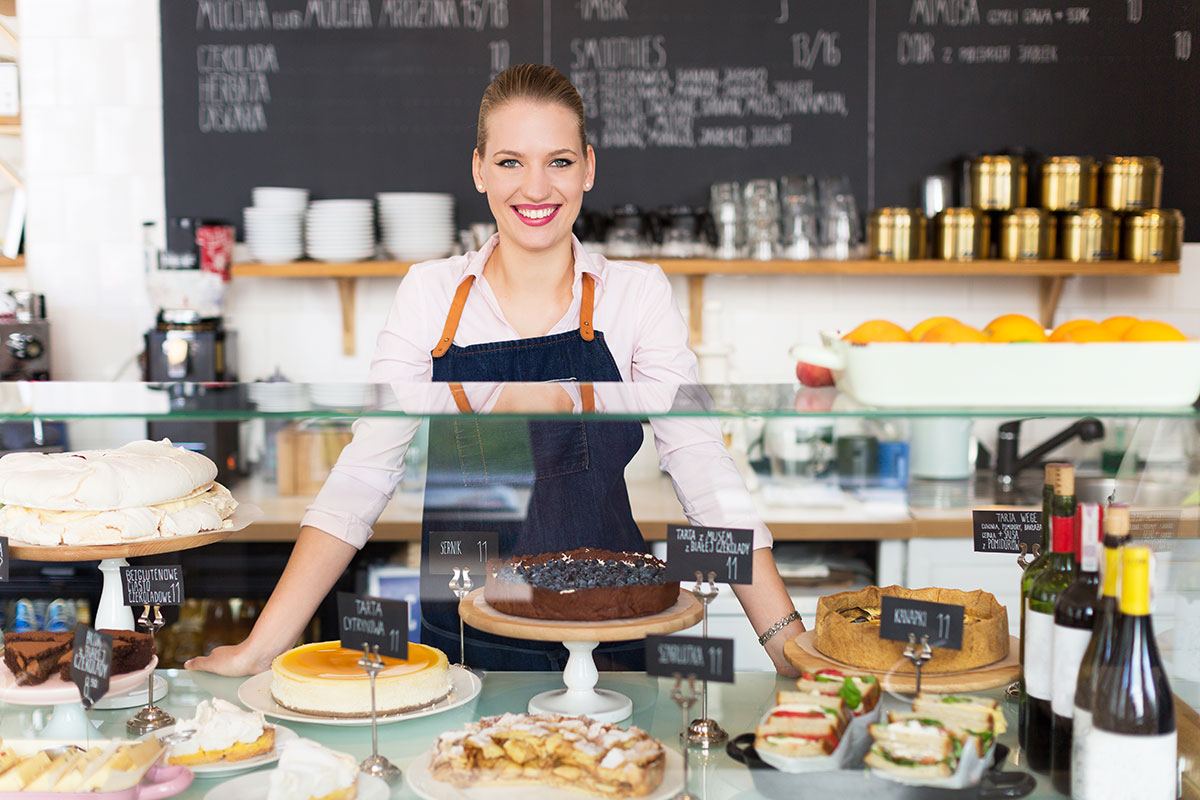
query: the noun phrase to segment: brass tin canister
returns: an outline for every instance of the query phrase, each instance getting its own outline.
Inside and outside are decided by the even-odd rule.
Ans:
[[[972,159],[970,167],[972,204],[976,209],[991,210],[1007,210],[1026,206],[1028,178],[1028,169],[1024,159],[1016,156],[1004,155],[988,155]]]
[[[934,245],[935,257],[944,260],[971,260],[986,259],[989,254],[990,232],[990,220],[987,214],[977,209],[957,207],[945,209],[935,217],[935,234]]]
[[[1040,164],[1041,208],[1056,211],[1095,207],[1096,203],[1099,167],[1091,156],[1058,156],[1048,158]]]
[[[1132,212],[1124,218],[1121,242],[1123,258],[1139,262],[1180,261],[1184,229],[1184,221],[1181,212],[1175,209],[1150,209],[1139,212]]]
[[[1061,217],[1060,256],[1065,260],[1077,262],[1089,262],[1113,259],[1117,256],[1119,232],[1112,212],[1106,209],[1096,209],[1092,208],[1066,213]]]
[[[1057,226],[1056,219],[1048,211],[1032,208],[1019,208],[1003,215],[1000,220],[999,255],[1001,259],[1012,261],[1027,261],[1043,259],[1053,259],[1055,254]]]
[[[868,257],[872,259],[896,261],[904,261],[926,258],[927,220],[921,210],[901,207],[884,207],[871,211],[867,220]]]
[[[1163,171],[1160,160],[1155,157],[1108,157],[1103,163],[1101,170],[1100,206],[1117,211],[1139,210],[1157,208],[1161,205]]]

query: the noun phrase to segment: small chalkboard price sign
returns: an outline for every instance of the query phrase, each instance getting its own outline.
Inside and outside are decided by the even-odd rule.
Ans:
[[[73,643],[73,651],[69,671],[72,680],[77,686],[85,709],[89,709],[107,693],[111,671],[113,640],[112,636],[95,630],[85,625],[76,625]]]
[[[973,510],[974,551],[988,553],[1021,553],[1023,543],[1026,551],[1031,551],[1034,545],[1040,545],[1043,539],[1042,511],[985,510]]]
[[[882,599],[880,637],[884,639],[907,642],[910,634],[914,634],[918,642],[924,636],[928,636],[928,644],[932,647],[960,650],[962,645],[965,610],[963,606],[902,598],[884,595]]]
[[[408,606],[406,602],[340,592],[337,597],[339,636],[342,647],[361,651],[365,643],[368,647],[378,646],[378,655],[400,659],[408,659]]]
[[[165,566],[122,566],[120,572],[125,606],[142,605],[173,606],[182,605],[185,598],[182,568],[179,564]]]
[[[733,683],[733,640],[728,639],[681,636],[653,636],[646,637],[645,644],[647,674],[661,677],[690,676],[703,680],[727,683]]]
[[[466,532],[434,532],[430,534],[429,563],[429,571],[431,575],[451,575],[456,568],[470,568],[475,575],[482,576],[484,567],[489,559],[499,557],[499,542],[498,533],[489,531],[468,531]]]
[[[706,578],[710,572],[715,574],[715,582],[733,584],[751,584],[753,577],[753,531],[746,529],[732,529],[669,525],[667,532],[667,557],[666,580],[695,580],[698,571]]]
[[[9,581],[9,542],[7,537],[0,537],[0,582]]]

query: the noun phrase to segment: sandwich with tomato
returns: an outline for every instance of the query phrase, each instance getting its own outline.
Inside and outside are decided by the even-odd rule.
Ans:
[[[955,773],[962,751],[963,743],[935,719],[906,719],[900,721],[869,725],[869,733],[874,741],[864,760],[865,765],[872,769],[909,779],[925,780],[950,777]]]
[[[913,703],[913,710],[903,712],[889,711],[888,718],[891,723],[912,720],[928,720],[940,725],[965,744],[970,737],[975,737],[977,751],[981,757],[989,750],[997,735],[1005,731],[1003,713],[996,701],[960,695],[921,695]]]
[[[846,724],[842,711],[832,704],[824,702],[825,698],[810,696],[808,700],[787,703],[773,708],[755,730],[755,748],[761,753],[765,752],[787,757],[809,757],[829,755],[837,748]]]
[[[876,677],[869,675],[857,675],[833,669],[826,669],[815,672],[803,671],[796,684],[798,692],[840,697],[854,716],[858,716],[871,712],[876,706],[880,697],[880,686]]]

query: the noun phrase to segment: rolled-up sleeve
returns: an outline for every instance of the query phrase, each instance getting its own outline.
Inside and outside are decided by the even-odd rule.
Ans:
[[[773,540],[725,444],[718,423],[713,418],[652,416],[650,420],[661,468],[669,474],[677,497],[688,520],[696,525],[749,529],[754,531],[753,548],[771,548]],[[635,381],[652,381],[680,386],[699,383],[697,359],[687,345],[687,328],[674,299],[669,282],[660,268],[648,271],[636,316],[637,334],[633,355],[632,376]]]

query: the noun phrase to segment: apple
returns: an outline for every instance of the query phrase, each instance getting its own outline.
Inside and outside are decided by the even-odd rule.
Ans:
[[[827,368],[798,360],[796,367],[796,375],[802,385],[815,388],[834,385],[833,373]]]

